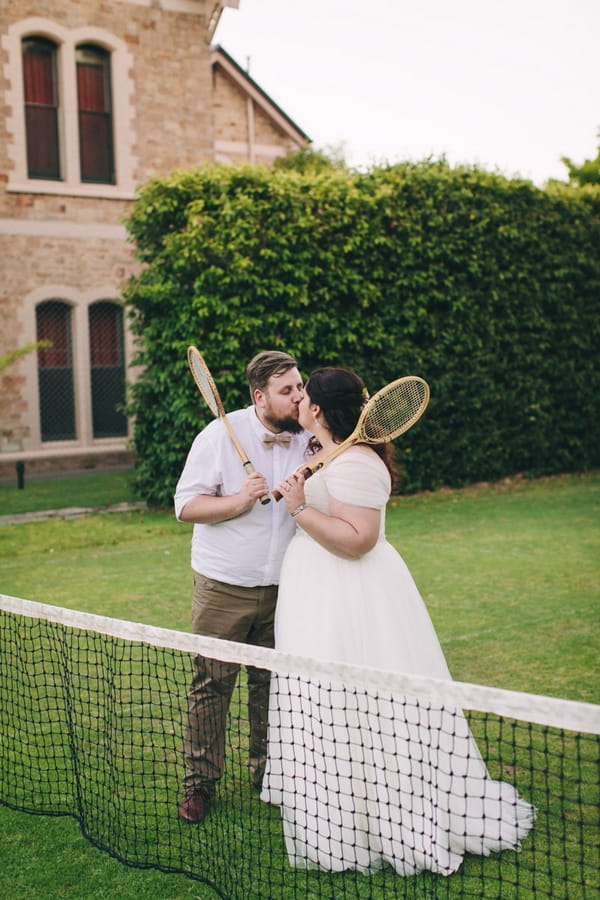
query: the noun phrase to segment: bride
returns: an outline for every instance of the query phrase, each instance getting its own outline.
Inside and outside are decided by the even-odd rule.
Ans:
[[[388,862],[402,876],[425,870],[449,874],[459,868],[465,852],[482,855],[517,848],[533,826],[535,811],[509,784],[490,778],[462,711],[409,697],[351,691],[342,684],[273,675],[270,696],[268,758],[261,799],[280,807],[290,864],[300,867],[317,866],[330,871],[354,869],[368,873]],[[405,563],[385,537],[385,510],[392,486],[388,445],[353,445],[307,480],[299,472],[289,476],[277,487],[298,527],[283,562],[275,622],[276,649],[312,658],[445,679],[451,677],[428,612]],[[329,367],[315,371],[308,380],[300,409],[300,424],[314,435],[315,462],[353,432],[367,394],[362,380],[350,370]]]

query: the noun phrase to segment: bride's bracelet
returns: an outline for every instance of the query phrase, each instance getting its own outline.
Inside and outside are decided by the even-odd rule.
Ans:
[[[307,508],[306,504],[301,504],[301,505],[297,507],[294,511],[290,513],[291,517],[295,517],[305,509]]]

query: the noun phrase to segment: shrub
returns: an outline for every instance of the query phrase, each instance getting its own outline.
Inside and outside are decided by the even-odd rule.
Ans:
[[[371,392],[400,374],[419,374],[430,382],[433,399],[423,419],[398,441],[403,491],[460,485],[522,472],[533,474],[583,470],[599,463],[597,347],[600,274],[600,191],[555,185],[543,191],[527,182],[429,160],[358,173],[342,169],[270,170],[260,167],[206,167],[150,182],[141,192],[128,226],[144,268],[127,286],[126,297],[144,371],[132,389],[138,492],[153,504],[168,504],[193,436],[210,418],[187,370],[186,347],[193,342],[205,353],[227,410],[249,403],[244,373],[247,361],[260,349],[279,348],[296,354],[304,373],[325,364],[352,366],[364,376]]]

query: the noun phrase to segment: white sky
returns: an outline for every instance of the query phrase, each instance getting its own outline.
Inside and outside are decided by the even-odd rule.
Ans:
[[[364,168],[374,164],[445,156],[451,165],[468,163],[509,176],[523,176],[541,186],[549,178],[568,179],[562,155],[580,163],[597,155],[600,127],[600,0],[239,0],[239,9],[225,8],[214,39],[237,61],[262,88],[312,140],[316,149],[342,148],[347,163]]]

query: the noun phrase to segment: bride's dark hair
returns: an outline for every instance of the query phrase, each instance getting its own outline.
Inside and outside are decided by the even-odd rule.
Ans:
[[[340,443],[353,433],[363,407],[369,396],[363,379],[352,370],[336,367],[324,367],[313,372],[306,383],[305,390],[311,402],[316,404],[322,409],[333,438],[336,443]],[[393,453],[391,444],[370,445],[381,458],[387,467],[394,483],[397,474],[393,461]],[[309,449],[316,452],[321,446],[316,436],[309,442]]]

